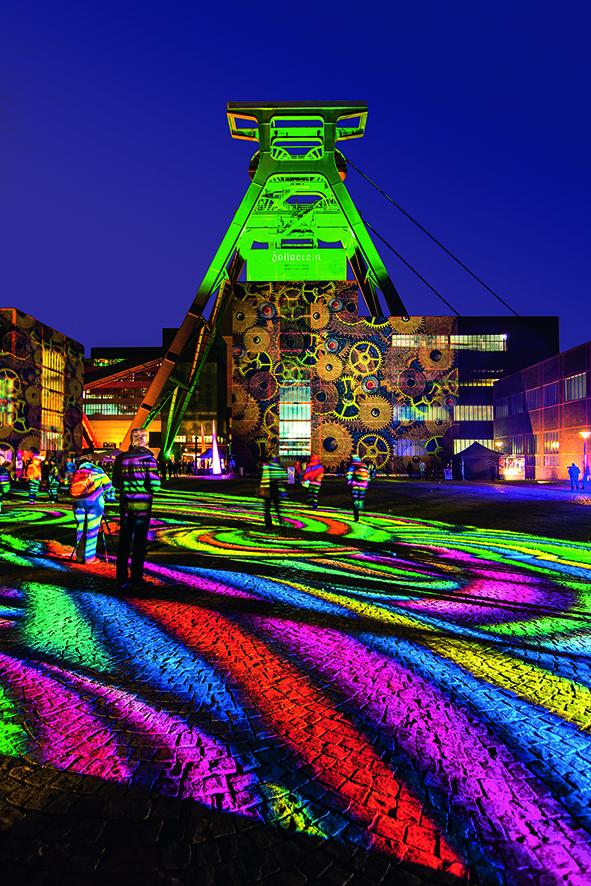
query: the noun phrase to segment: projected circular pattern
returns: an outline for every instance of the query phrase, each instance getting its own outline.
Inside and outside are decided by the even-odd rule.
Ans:
[[[591,867],[589,753],[591,749],[591,671],[588,661],[591,550],[588,544],[369,513],[355,524],[346,512],[325,507],[323,487],[318,512],[294,504],[285,512],[290,526],[284,533],[265,532],[260,501],[238,495],[165,493],[156,500],[153,525],[157,548],[146,566],[151,589],[147,597],[123,600],[105,591],[113,580],[113,566],[100,563],[82,568],[68,561],[73,520],[69,510],[11,502],[0,518],[1,597],[0,684],[2,691],[0,746],[2,754],[113,783],[142,785],[143,771],[137,763],[150,753],[151,790],[232,815],[259,820],[324,841],[349,843],[432,872],[430,882],[443,872],[460,882],[583,884]]]

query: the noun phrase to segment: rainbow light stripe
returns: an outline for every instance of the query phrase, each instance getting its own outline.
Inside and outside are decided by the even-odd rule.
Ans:
[[[109,592],[114,583],[112,565],[100,562],[82,567],[68,560],[75,521],[67,509],[9,504],[0,518],[0,561],[5,582],[0,589],[0,752],[14,756],[27,755],[41,764],[136,786],[299,831],[316,839],[345,841],[464,881],[586,883],[591,865],[591,611],[591,549],[586,545],[514,532],[452,526],[439,522],[368,513],[356,524],[337,510],[293,506],[285,534],[265,531],[261,503],[245,496],[165,491],[155,505],[152,557],[145,569],[152,589],[148,599],[121,600]]]

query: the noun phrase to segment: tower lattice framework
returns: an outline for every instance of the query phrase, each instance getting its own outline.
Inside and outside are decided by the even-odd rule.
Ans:
[[[346,162],[336,143],[364,136],[368,107],[361,103],[336,102],[328,104],[308,102],[230,102],[226,110],[232,138],[259,143],[250,165],[251,182],[219,246],[194,299],[167,352],[128,431],[124,444],[128,441],[131,427],[148,426],[159,412],[167,413],[162,432],[162,450],[168,456],[199,381],[201,371],[232,295],[232,290],[246,262],[247,280],[346,280],[348,262],[371,317],[383,314],[378,293],[382,293],[385,308],[391,316],[406,316],[405,307],[345,186]]]

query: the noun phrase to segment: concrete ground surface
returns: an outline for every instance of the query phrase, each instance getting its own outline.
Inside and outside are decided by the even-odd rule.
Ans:
[[[298,500],[285,507],[286,527],[265,531],[254,481],[173,482],[156,500],[144,591],[127,596],[117,595],[112,559],[82,566],[69,559],[74,526],[69,503],[28,505],[20,493],[5,503],[0,523],[0,869],[6,884],[375,884],[380,883],[589,884],[591,868],[591,725],[589,504],[586,496],[551,487],[451,484],[377,480],[368,494],[368,511],[353,524],[342,480],[326,482],[317,512]],[[116,508],[109,509],[107,545],[113,552],[117,530]]]

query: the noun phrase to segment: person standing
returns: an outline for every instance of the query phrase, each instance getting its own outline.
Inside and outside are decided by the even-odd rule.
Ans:
[[[11,483],[10,482],[10,475],[6,465],[6,461],[5,456],[0,453],[0,514],[2,511],[3,499],[6,497],[10,490]]]
[[[58,465],[52,459],[48,461],[47,472],[47,487],[49,500],[54,503],[58,501],[58,497],[60,488],[60,474]]]
[[[84,456],[78,461],[75,472],[71,475],[70,492],[73,502],[73,510],[76,523],[76,540],[75,551],[76,561],[80,563],[92,563],[96,558],[97,541],[105,506],[105,498],[112,489],[111,481],[105,472],[88,457]]]
[[[579,491],[579,481],[580,469],[573,461],[567,470],[570,480],[571,487],[571,491]]]
[[[363,509],[365,497],[369,482],[369,472],[367,467],[358,456],[353,456],[347,471],[346,476],[347,484],[351,490],[354,518],[355,522],[359,522],[359,514]]]
[[[319,494],[325,470],[317,455],[311,455],[309,460],[303,472],[302,483],[307,490],[307,504],[317,510]]]
[[[120,494],[120,524],[116,576],[118,588],[138,590],[142,588],[144,563],[146,554],[148,533],[151,515],[153,495],[161,489],[161,481],[154,455],[147,447],[148,435],[146,429],[134,428],[131,432],[131,444],[127,452],[121,453],[116,458],[113,471],[113,484]],[[129,561],[131,555],[131,577],[129,571]]]
[[[42,475],[41,468],[41,461],[37,452],[33,452],[33,456],[27,465],[26,470],[26,477],[28,481],[29,489],[29,503],[35,503],[39,490]]]
[[[262,470],[259,495],[264,499],[264,520],[266,529],[271,530],[272,524],[271,505],[274,506],[280,527],[285,525],[281,512],[281,498],[286,496],[286,491],[285,484],[287,477],[286,469],[281,465],[278,456],[271,456],[262,466]]]
[[[426,478],[426,463],[422,460],[420,460],[418,466],[420,478],[421,480],[425,480]]]

